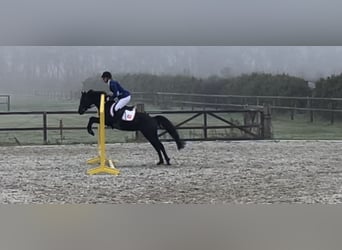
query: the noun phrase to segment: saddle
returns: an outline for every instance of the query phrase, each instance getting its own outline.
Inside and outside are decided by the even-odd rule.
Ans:
[[[114,122],[118,122],[120,119],[120,117],[122,121],[133,121],[135,117],[136,111],[136,107],[134,106],[126,106],[121,109],[120,109],[114,113]]]

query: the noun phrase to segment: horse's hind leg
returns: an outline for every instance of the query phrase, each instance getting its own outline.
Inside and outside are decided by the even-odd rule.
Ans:
[[[159,146],[163,154],[166,161],[167,165],[171,165],[170,163],[170,159],[167,154],[163,144],[160,142],[159,138],[157,138],[159,143]]]
[[[160,165],[164,163],[164,161],[161,152],[162,148],[160,148],[160,143],[157,134],[153,131],[143,131],[145,130],[141,131],[147,140],[150,142],[157,152],[159,157],[159,163],[158,161],[157,165]]]
[[[160,154],[160,150],[163,154],[164,158],[166,161],[167,165],[171,165],[170,163],[170,159],[167,154],[165,149],[164,146],[159,139],[158,135],[157,134],[156,132],[154,139],[153,137],[153,141],[155,142],[155,145],[153,144],[156,149],[156,146],[159,150],[159,152],[158,153],[161,160],[158,164],[159,165],[163,163],[164,163],[163,158],[161,158]]]

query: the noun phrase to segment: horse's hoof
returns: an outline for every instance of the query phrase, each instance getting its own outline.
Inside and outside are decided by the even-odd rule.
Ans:
[[[161,161],[157,163],[157,165],[161,165],[165,163]]]

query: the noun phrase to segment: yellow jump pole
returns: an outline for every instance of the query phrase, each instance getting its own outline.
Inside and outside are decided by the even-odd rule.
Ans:
[[[90,175],[101,173],[106,173],[116,175],[118,175],[120,172],[115,166],[112,160],[108,160],[106,155],[105,134],[105,118],[104,111],[105,97],[104,93],[101,97],[100,108],[99,112],[100,120],[98,132],[98,150],[99,156],[95,158],[93,158],[87,161],[88,164],[93,164],[100,163],[100,166],[92,169],[90,169],[86,172]]]

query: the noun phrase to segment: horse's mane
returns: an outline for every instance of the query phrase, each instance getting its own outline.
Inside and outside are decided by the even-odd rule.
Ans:
[[[86,94],[89,95],[89,94],[92,95],[96,95],[101,96],[99,95],[103,94],[107,95],[107,93],[103,91],[100,91],[91,89],[87,91]]]
[[[106,92],[105,91],[95,90],[91,89],[87,91],[89,92],[87,93],[95,92],[93,93],[106,94]]]

